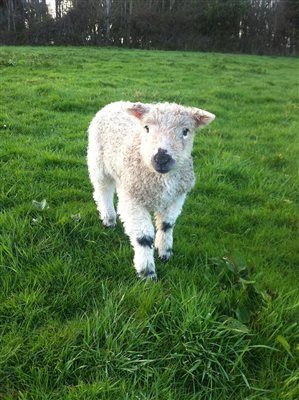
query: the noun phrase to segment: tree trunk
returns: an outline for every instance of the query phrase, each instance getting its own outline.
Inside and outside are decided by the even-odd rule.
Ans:
[[[105,39],[108,44],[110,40],[110,20],[111,4],[111,0],[104,0],[104,6],[105,24]]]

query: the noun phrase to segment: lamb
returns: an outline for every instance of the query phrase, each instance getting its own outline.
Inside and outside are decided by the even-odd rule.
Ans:
[[[115,189],[118,197],[118,205],[117,210],[134,250],[134,266],[139,278],[156,281],[154,257],[154,246],[161,260],[167,261],[172,253],[174,224],[181,212],[187,194],[194,186],[195,178],[191,153],[195,128],[207,125],[215,119],[215,115],[201,109],[170,103],[142,104],[121,101],[109,104],[100,110],[93,119],[89,127],[89,137],[87,157],[89,174],[94,190],[93,196],[103,224],[109,228],[116,225],[116,213],[113,200]],[[154,230],[151,214],[155,214],[156,236]]]

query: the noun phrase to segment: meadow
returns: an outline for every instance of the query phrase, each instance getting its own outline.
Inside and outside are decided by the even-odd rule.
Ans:
[[[0,400],[62,399],[165,400],[294,400],[299,398],[299,245],[298,175],[299,161],[299,59],[223,54],[90,48],[1,47],[0,53],[1,112],[0,121]],[[86,167],[87,126],[97,110],[106,104],[118,100],[151,102],[168,101],[203,108],[216,114],[216,121],[197,135],[193,151],[197,182],[187,200],[174,232],[174,256],[167,264],[157,261],[158,283],[152,284],[137,281],[132,264],[132,249],[119,221],[115,229],[110,230],[100,226]]]

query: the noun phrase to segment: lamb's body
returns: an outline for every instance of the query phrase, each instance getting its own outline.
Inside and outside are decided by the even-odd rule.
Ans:
[[[168,259],[171,253],[172,243],[172,229],[175,221],[180,212],[187,193],[195,183],[191,153],[193,135],[188,141],[179,139],[176,130],[186,127],[188,132],[193,130],[196,124],[194,120],[190,120],[190,110],[204,111],[196,109],[189,109],[173,104],[137,105],[127,102],[116,102],[108,105],[97,113],[89,128],[88,164],[90,177],[94,187],[94,197],[104,225],[111,226],[115,224],[116,215],[113,204],[113,198],[115,187],[118,195],[118,211],[135,250],[135,257],[134,261],[137,272],[151,278],[155,278],[155,272],[152,246],[154,238],[154,229],[151,222],[150,212],[155,212],[157,231],[155,244],[162,259]],[[151,133],[146,133],[142,125],[150,124]],[[201,114],[202,117],[213,119],[213,114]],[[175,168],[171,167],[174,161]]]
[[[93,120],[89,130],[90,134],[89,139],[88,160],[92,161],[97,160],[96,171],[99,172],[98,168],[102,169],[102,174],[110,177],[115,181],[117,192],[124,190],[136,201],[150,212],[157,211],[161,211],[166,208],[180,195],[189,191],[192,187],[194,183],[194,178],[193,165],[191,155],[181,168],[168,174],[158,174],[146,167],[141,157],[140,150],[141,141],[140,132],[140,124],[137,119],[133,117],[125,110],[132,106],[132,103],[122,102],[116,102],[108,105],[98,112]]]

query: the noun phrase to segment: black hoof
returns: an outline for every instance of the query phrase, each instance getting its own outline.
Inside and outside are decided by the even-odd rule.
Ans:
[[[161,256],[160,257],[161,261],[164,262],[168,262],[168,261],[172,254],[172,249],[167,249],[166,252],[166,254],[164,254]]]
[[[108,228],[114,228],[116,225],[116,220],[112,218],[111,218],[107,220],[105,220],[103,221],[103,225]]]
[[[144,271],[146,272],[137,273],[137,277],[140,279],[144,281],[151,281],[155,282],[157,281],[157,277],[155,271]]]

